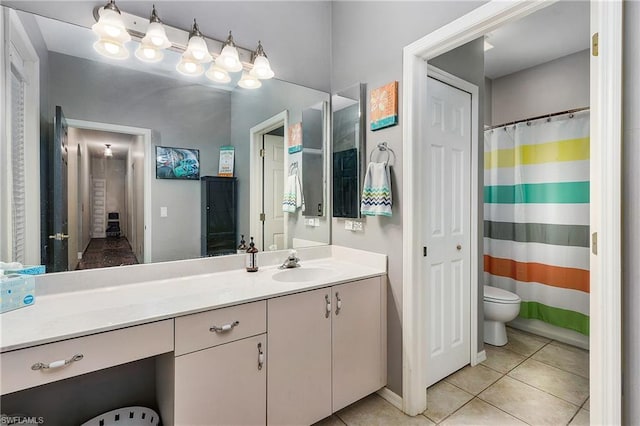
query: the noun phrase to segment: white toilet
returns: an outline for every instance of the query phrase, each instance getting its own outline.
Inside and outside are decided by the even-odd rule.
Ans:
[[[509,291],[486,285],[484,287],[484,342],[496,346],[502,346],[507,343],[507,339],[505,323],[515,319],[519,313],[521,300],[519,296]]]

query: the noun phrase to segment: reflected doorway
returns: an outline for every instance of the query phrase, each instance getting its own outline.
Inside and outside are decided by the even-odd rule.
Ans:
[[[148,206],[150,202],[149,186],[150,180],[150,130],[130,127],[68,119],[69,135],[68,139],[69,159],[69,172],[67,182],[67,193],[69,217],[69,231],[68,270],[89,269],[150,262],[150,224]]]
[[[255,171],[251,178],[250,233],[254,238],[257,248],[262,251],[273,251],[287,249],[287,222],[282,207],[282,202],[286,177],[287,151],[286,131],[287,125],[287,113],[283,112],[260,124],[251,129],[251,170]]]

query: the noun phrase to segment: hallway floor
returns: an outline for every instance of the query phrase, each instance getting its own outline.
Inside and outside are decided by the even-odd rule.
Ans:
[[[128,241],[125,237],[112,237],[108,238],[92,238],[87,248],[83,254],[83,258],[79,262],[76,270],[100,268],[118,266],[137,264],[138,262],[134,254]]]
[[[589,352],[581,349],[535,335],[508,328],[509,343],[503,347],[485,346],[487,360],[475,367],[467,366],[427,389],[429,408],[420,416],[408,417],[375,393],[345,408],[334,415],[316,424],[317,426],[402,425],[528,425],[589,425]]]

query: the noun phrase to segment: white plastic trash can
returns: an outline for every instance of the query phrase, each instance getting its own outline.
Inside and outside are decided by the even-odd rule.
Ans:
[[[160,416],[153,410],[145,407],[135,406],[118,409],[99,415],[84,423],[80,426],[157,426],[160,421]]]

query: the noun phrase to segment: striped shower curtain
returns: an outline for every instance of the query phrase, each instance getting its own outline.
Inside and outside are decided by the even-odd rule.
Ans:
[[[522,298],[520,317],[539,320],[589,335],[589,111],[582,112],[497,128],[485,131],[484,246],[485,283],[514,292]]]

